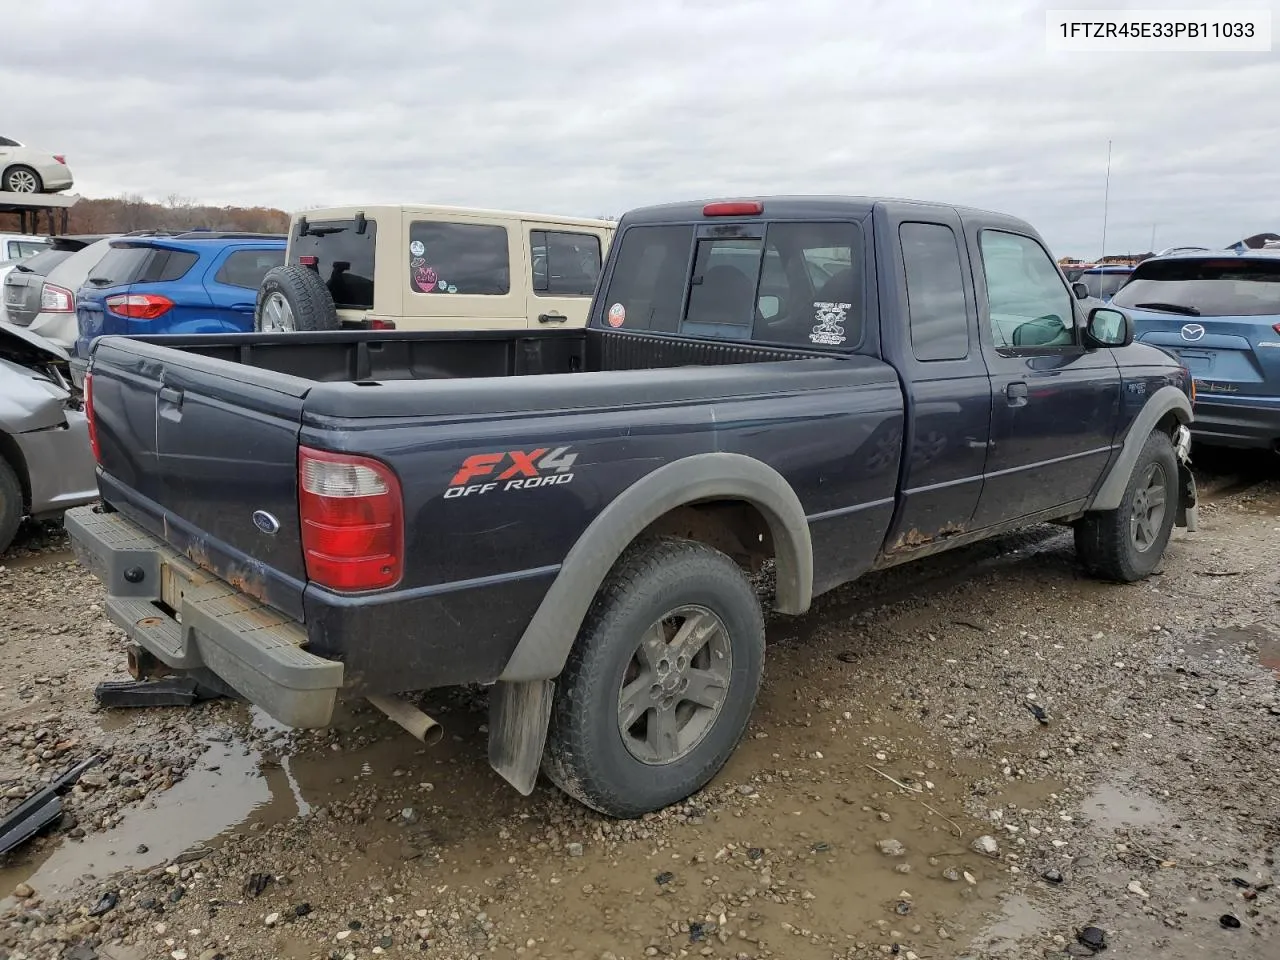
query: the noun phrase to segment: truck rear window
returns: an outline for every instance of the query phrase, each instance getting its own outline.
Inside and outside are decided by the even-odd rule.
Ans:
[[[853,348],[862,340],[863,320],[862,250],[860,228],[854,223],[824,222],[777,222],[744,231],[758,236],[695,236],[694,225],[636,226],[624,231],[604,299],[604,321],[610,328],[795,346]]]
[[[1143,263],[1136,268],[1129,283],[1116,294],[1112,301],[1117,307],[1160,310],[1162,306],[1172,308],[1169,312],[1201,316],[1280,316],[1280,259],[1218,258],[1175,259]]]
[[[374,307],[374,278],[376,235],[376,221],[364,220],[362,232],[358,232],[355,220],[306,221],[306,234],[301,233],[302,222],[298,225],[289,245],[290,262],[297,264],[300,257],[316,257],[315,268],[326,284],[338,309],[368,310]]]

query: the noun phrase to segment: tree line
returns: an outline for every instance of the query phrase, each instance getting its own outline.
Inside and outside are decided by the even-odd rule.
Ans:
[[[181,231],[199,229],[284,234],[288,229],[289,213],[269,207],[208,206],[178,195],[171,195],[162,202],[151,202],[138,195],[122,195],[114,198],[97,199],[83,198],[70,208],[66,233],[71,235],[88,234],[123,233],[141,230]],[[18,216],[0,214],[0,231],[15,232],[20,229]]]

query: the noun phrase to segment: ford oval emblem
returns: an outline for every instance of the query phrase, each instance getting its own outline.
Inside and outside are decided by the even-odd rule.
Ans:
[[[276,534],[280,528],[280,521],[269,512],[258,510],[253,513],[252,517],[254,525],[265,534],[272,535]]]
[[[1205,327],[1197,323],[1190,323],[1185,325],[1181,329],[1181,335],[1184,340],[1193,342],[1201,339],[1205,334]]]

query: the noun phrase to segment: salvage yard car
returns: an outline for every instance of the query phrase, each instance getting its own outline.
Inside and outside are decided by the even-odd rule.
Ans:
[[[0,554],[9,547],[23,518],[56,519],[67,509],[97,500],[94,462],[90,452],[87,421],[79,390],[71,384],[67,352],[30,332],[0,324]]]
[[[1193,374],[1199,397],[1193,437],[1200,444],[1280,451],[1280,250],[1242,247],[1237,251],[1192,251],[1149,259],[1138,265],[1113,302],[1132,313],[1139,341],[1159,346],[1178,356]]]
[[[343,325],[379,329],[434,330],[584,327],[591,296],[615,225],[610,221],[436,206],[405,206],[316,209],[292,218],[285,266],[267,274],[258,294],[255,329],[266,332],[334,330]]]
[[[489,762],[519,790],[531,792],[540,767],[564,791],[609,816],[636,817],[689,796],[718,772],[745,731],[763,673],[765,616],[749,575],[773,560],[776,612],[803,615],[815,597],[861,575],[1042,521],[1072,524],[1082,565],[1100,578],[1131,583],[1155,571],[1175,524],[1195,525],[1195,486],[1186,463],[1192,409],[1189,372],[1162,350],[1136,343],[1124,312],[1096,307],[1087,318],[1034,229],[1008,216],[942,205],[871,199],[783,197],[651,207],[623,216],[584,330],[384,332],[98,340],[87,381],[102,507],[72,511],[67,523],[78,557],[106,584],[109,616],[133,638],[136,670],[209,671],[282,722],[303,728],[328,725],[338,691],[367,696],[401,722],[414,707],[386,695],[469,682],[490,684]]]

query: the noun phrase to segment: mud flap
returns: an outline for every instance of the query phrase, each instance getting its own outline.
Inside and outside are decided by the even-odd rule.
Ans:
[[[524,796],[531,794],[536,783],[548,730],[555,685],[550,679],[518,682],[499,681],[490,689],[488,754],[491,767]]]
[[[1175,451],[1178,459],[1179,481],[1179,499],[1174,523],[1180,527],[1184,527],[1190,532],[1195,532],[1198,528],[1198,492],[1194,475],[1190,466],[1190,455],[1191,437],[1190,432],[1185,425],[1179,425],[1174,435]]]

